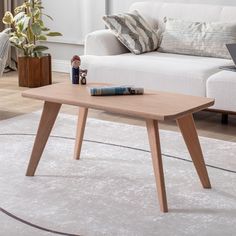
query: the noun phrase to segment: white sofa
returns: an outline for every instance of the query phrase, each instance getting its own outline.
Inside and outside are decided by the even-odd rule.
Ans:
[[[6,33],[0,32],[0,77],[2,76],[5,66],[7,59],[9,47],[10,46],[9,37]]]
[[[219,110],[223,113],[232,113],[236,112],[236,72],[220,71],[219,66],[228,65],[232,64],[231,60],[217,58],[201,57],[155,52],[138,55],[131,54],[127,50],[116,38],[109,30],[100,30],[87,35],[85,46],[85,55],[82,61],[82,66],[88,68],[88,81],[101,82],[107,82],[117,84],[131,84],[149,89],[161,90],[200,96],[214,97],[216,101],[212,109]],[[236,21],[236,7],[230,6],[183,4],[156,2],[140,2],[132,4],[129,11],[138,10],[149,22],[152,26],[156,28],[159,20],[166,16],[170,17],[196,21],[204,21],[211,22],[215,21],[228,22]]]

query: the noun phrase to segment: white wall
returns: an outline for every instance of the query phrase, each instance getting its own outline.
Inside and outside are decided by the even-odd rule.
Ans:
[[[172,2],[191,3],[207,4],[220,5],[236,5],[236,0],[153,0],[151,1],[168,2]],[[111,1],[110,6],[110,11],[111,13],[127,11],[129,7],[133,2],[144,1],[149,1],[151,0],[109,0]]]
[[[105,0],[58,0],[54,1],[50,0],[42,0],[43,4],[45,8],[45,13],[53,17],[53,21],[44,16],[45,25],[53,31],[59,31],[64,35],[61,37],[50,37],[45,45],[49,47],[49,52],[52,56],[53,62],[53,70],[67,72],[69,67],[69,62],[73,55],[83,55],[84,46],[83,48],[85,35],[90,32],[95,31],[93,30],[104,28],[104,24],[100,19],[105,13]]]

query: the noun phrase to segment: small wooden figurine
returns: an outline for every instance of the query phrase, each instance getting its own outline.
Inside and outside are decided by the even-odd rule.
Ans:
[[[79,84],[80,74],[80,68],[81,60],[79,56],[77,55],[76,55],[71,59],[72,73],[72,83],[75,84]]]
[[[87,69],[83,70],[81,70],[80,73],[80,80],[82,85],[86,85],[86,79],[87,73]]]

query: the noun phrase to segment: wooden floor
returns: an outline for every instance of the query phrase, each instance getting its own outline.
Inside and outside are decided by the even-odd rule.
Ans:
[[[21,97],[21,92],[29,88],[22,88],[18,87],[17,73],[15,72],[5,74],[0,80],[0,120],[7,119],[42,109],[42,101],[38,101],[25,98]],[[221,115],[219,114],[208,112],[201,112],[194,115],[198,132],[202,136],[219,139],[223,140],[236,142],[236,116],[229,116],[229,125],[221,125]],[[105,112],[90,110],[89,113],[89,117],[97,118],[110,121],[119,122],[143,126],[146,124],[141,120],[134,119],[130,117],[119,116],[115,116],[111,114]],[[53,73],[53,83],[61,82],[65,81],[69,79],[69,75],[61,73]],[[78,114],[78,109],[74,107],[65,105],[62,108],[61,112],[69,114]],[[174,122],[164,123],[166,124],[161,123],[159,128],[169,130],[173,130],[177,131],[178,129]]]

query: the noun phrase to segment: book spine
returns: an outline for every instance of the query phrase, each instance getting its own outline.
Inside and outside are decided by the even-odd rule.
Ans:
[[[101,96],[118,95],[126,95],[131,94],[130,91],[131,88],[127,87],[109,87],[105,88],[106,87],[102,88],[91,88],[90,90],[90,94],[93,96]]]

